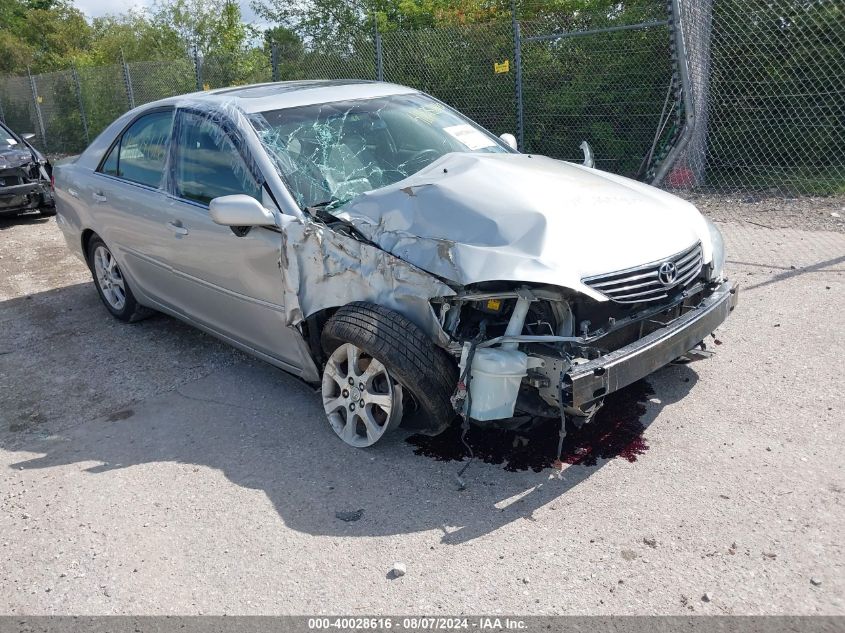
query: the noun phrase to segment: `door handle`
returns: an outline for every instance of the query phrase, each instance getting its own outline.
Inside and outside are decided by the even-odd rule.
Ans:
[[[93,197],[95,201],[99,203],[103,203],[107,202],[107,197],[101,192],[97,191],[93,193]]]
[[[176,220],[167,223],[167,227],[174,233],[176,237],[180,237],[188,234],[190,232],[182,224],[180,220]]]

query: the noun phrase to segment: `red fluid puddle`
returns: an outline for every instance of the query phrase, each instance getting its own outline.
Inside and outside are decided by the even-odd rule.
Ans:
[[[632,463],[649,448],[642,434],[645,428],[640,420],[646,411],[645,403],[654,392],[648,382],[640,381],[609,396],[593,421],[585,425],[579,430],[568,424],[560,461],[556,460],[560,422],[554,419],[545,420],[534,428],[527,431],[514,431],[495,429],[483,429],[473,425],[468,432],[466,439],[478,459],[490,464],[503,464],[506,471],[532,470],[538,472],[551,467],[562,468],[563,464],[593,466],[601,459],[623,458]],[[463,460],[470,455],[460,438],[461,427],[452,427],[437,436],[414,435],[405,440],[416,447],[415,454],[431,457],[439,461]]]

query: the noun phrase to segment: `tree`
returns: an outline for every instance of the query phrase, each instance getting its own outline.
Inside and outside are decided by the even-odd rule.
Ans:
[[[90,45],[91,30],[83,14],[67,0],[4,0],[0,9],[0,72],[15,73],[25,72],[28,66],[34,72],[48,71],[67,66],[67,60],[72,58]]]
[[[170,59],[185,55],[185,45],[177,30],[165,23],[152,21],[146,13],[135,10],[131,10],[125,14],[95,18],[92,24],[92,45],[75,61],[96,65],[113,64],[123,56],[124,61],[144,61]]]
[[[249,42],[256,34],[251,26],[243,23],[239,6],[232,0],[159,0],[153,6],[150,19],[152,24],[161,29],[173,29],[188,50],[195,46],[202,56],[229,53],[246,49]]]

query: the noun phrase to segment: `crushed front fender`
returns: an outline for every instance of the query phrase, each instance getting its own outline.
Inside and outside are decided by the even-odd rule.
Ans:
[[[454,290],[430,274],[376,247],[333,230],[325,225],[310,220],[283,216],[281,229],[283,235],[281,261],[285,307],[289,325],[296,325],[311,315],[327,308],[338,307],[356,301],[367,301],[395,310],[408,318],[429,335],[436,344],[446,348],[450,340],[442,328],[428,300],[437,297],[447,297],[455,294]]]

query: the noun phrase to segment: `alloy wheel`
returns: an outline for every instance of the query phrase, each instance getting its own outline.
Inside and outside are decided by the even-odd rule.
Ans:
[[[126,306],[126,291],[123,276],[113,256],[105,246],[101,245],[95,249],[93,257],[95,273],[99,287],[108,305],[119,313]]]
[[[374,444],[402,420],[402,387],[390,375],[384,364],[351,343],[346,343],[339,346],[331,355],[323,372],[322,393],[325,412],[334,431],[345,443],[358,448],[368,447]]]

